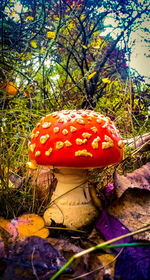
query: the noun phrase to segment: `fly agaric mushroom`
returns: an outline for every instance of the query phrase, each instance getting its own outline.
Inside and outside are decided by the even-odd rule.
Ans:
[[[117,163],[119,163],[123,158],[123,142],[116,127],[110,119],[99,113],[89,110],[66,110],[52,113],[41,119],[37,126],[33,131],[31,137],[31,141],[29,144],[29,149],[30,161],[27,166],[31,168],[36,168],[37,165],[50,166],[56,168],[55,173],[58,182],[55,190],[52,196],[51,203],[48,209],[44,212],[44,217],[46,224],[51,224],[51,219],[58,223],[62,223],[68,227],[80,228],[91,223],[92,220],[97,216],[98,212],[91,199],[87,181],[88,169],[103,167]]]

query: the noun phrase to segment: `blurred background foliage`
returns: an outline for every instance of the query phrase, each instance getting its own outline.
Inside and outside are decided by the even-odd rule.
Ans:
[[[150,109],[149,82],[145,78],[130,67],[130,60],[133,46],[132,35],[136,30],[142,29],[142,23],[147,17],[150,10],[148,1],[127,0],[123,1],[119,0],[113,1],[105,0],[101,1],[93,0],[41,0],[37,1],[15,0],[1,1],[0,8],[0,113],[0,178],[1,186],[0,199],[1,203],[7,197],[12,195],[7,191],[15,192],[15,198],[17,190],[9,190],[9,174],[11,170],[18,176],[26,176],[26,163],[28,159],[28,143],[32,130],[39,119],[46,114],[57,110],[70,109],[90,109],[99,111],[108,116],[116,123],[124,139],[135,137],[148,132],[150,128],[149,113]],[[39,206],[29,204],[32,200],[32,190],[25,184],[22,198],[22,205],[29,210]],[[4,212],[9,217],[13,207],[9,200]],[[132,152],[132,148],[126,148],[126,155],[130,156]],[[20,210],[16,210],[13,215],[17,215]],[[145,34],[150,33],[146,27]],[[131,155],[131,166],[134,160]],[[106,22],[111,19],[111,24]]]

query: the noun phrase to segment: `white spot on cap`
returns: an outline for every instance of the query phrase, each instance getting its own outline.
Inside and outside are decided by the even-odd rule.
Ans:
[[[68,130],[67,129],[63,129],[62,133],[64,134],[62,135],[67,135],[68,134]]]
[[[51,124],[50,122],[47,122],[43,123],[42,127],[44,128],[48,128],[52,125]]]
[[[77,130],[74,126],[70,126],[70,130],[71,132],[75,132]]]
[[[35,143],[30,145],[29,146],[29,150],[33,153],[35,149],[36,145]]]
[[[40,137],[40,142],[41,144],[45,144],[49,137],[49,134],[47,134],[45,135]]]
[[[107,128],[109,121],[109,119],[107,118],[105,118],[105,124],[101,127],[106,128]]]
[[[83,119],[77,119],[77,123],[80,124],[84,125],[85,123]]]
[[[36,131],[36,133],[34,133],[31,135],[31,139],[36,138],[37,138],[40,133],[39,131]]]
[[[57,121],[60,123],[64,123],[64,119],[61,119],[61,118]]]
[[[102,121],[102,120],[98,118],[96,121],[97,123],[101,123]]]
[[[98,144],[100,140],[100,137],[98,135],[93,141],[91,145],[92,145],[93,149],[98,149]]]
[[[75,152],[75,156],[77,157],[78,156],[82,156],[89,157],[87,156],[92,157],[93,157],[93,155],[85,149],[83,150],[79,150]]]
[[[69,115],[70,113],[70,111],[64,111],[63,114],[65,115]]]
[[[58,128],[60,127],[54,127],[53,131],[54,129],[54,133],[58,133],[60,129]]]
[[[55,112],[51,114],[53,116],[51,117],[56,117],[58,114],[59,113]]]
[[[56,141],[56,149],[62,149],[64,147],[64,143],[62,141],[58,141],[57,143]]]
[[[76,144],[79,145],[85,144],[87,141],[87,139],[83,139],[77,138],[76,140]]]
[[[82,133],[83,138],[85,138],[89,139],[92,135],[92,134],[84,132],[85,133]]]
[[[114,133],[116,132],[114,128],[110,127],[109,126],[109,130],[112,134],[116,134]]]
[[[72,145],[70,141],[66,140],[64,143],[66,147],[68,147],[72,146]]]
[[[114,144],[113,140],[108,136],[106,134],[104,138],[106,142],[102,142],[102,149],[106,149],[110,148],[114,146]]]
[[[87,114],[86,113],[82,113],[81,117],[82,116],[83,117],[87,117]]]
[[[98,130],[97,127],[92,127],[91,130],[95,133],[97,133]]]
[[[35,157],[37,157],[41,155],[41,152],[40,151],[36,151],[35,153]]]
[[[48,148],[50,149],[46,151],[45,154],[46,156],[50,156],[52,152],[52,148]]]

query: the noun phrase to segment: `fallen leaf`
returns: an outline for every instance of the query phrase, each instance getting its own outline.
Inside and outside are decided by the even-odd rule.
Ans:
[[[5,259],[7,266],[5,270],[2,275],[2,280],[13,280],[11,279],[20,280],[32,280],[36,279],[43,280],[48,280],[57,271],[65,264],[65,260],[63,256],[46,240],[39,237],[29,237],[22,241],[14,243],[10,249],[7,259]]]
[[[33,214],[24,214],[21,216],[17,218],[11,220],[10,222],[16,229],[18,233],[18,238],[33,236],[38,236],[44,238],[46,238],[49,234],[49,230],[43,227],[45,226],[43,218],[37,215],[38,214],[31,213]]]
[[[129,189],[118,199],[114,200],[111,204],[107,209],[109,214],[112,215],[127,227],[130,231],[134,231],[140,228],[145,226],[150,223],[150,192],[146,190],[136,189],[137,188],[133,189]],[[139,234],[135,237],[138,239],[142,239],[149,240],[150,242],[150,232],[147,232]]]
[[[5,220],[4,218],[0,217],[0,229],[2,229],[6,231],[10,236],[12,240],[17,239],[15,238],[20,239],[31,236],[38,236],[44,238],[48,237],[49,235],[49,230],[43,226],[45,225],[43,218],[37,215],[37,214],[31,213],[33,214],[24,214],[21,216],[13,219],[9,221],[10,220]]]
[[[147,163],[147,164],[138,169],[137,169],[131,173],[127,173],[124,177],[124,175],[120,175],[116,173],[115,172],[114,181],[115,188],[117,195],[117,197],[120,198],[125,191],[130,188],[144,189],[150,191],[150,162]]]
[[[106,273],[107,268],[109,267],[110,275],[112,277],[113,277],[114,273],[114,264],[113,266],[115,256],[112,254],[111,254],[96,252],[89,254],[87,257],[89,269],[89,273],[87,275],[85,279],[92,280],[90,279],[97,280],[104,280],[104,276]],[[113,278],[107,278],[105,278],[108,279],[108,280]]]
[[[9,244],[10,238],[10,236],[8,232],[4,229],[0,227],[0,259],[6,257],[7,253],[7,249]]]
[[[117,259],[115,267],[115,275],[116,279],[127,280],[146,280],[150,279],[150,247],[143,246],[141,247],[135,247],[125,248],[118,258]]]
[[[120,253],[117,258],[115,266],[115,276],[114,274],[115,279],[128,280],[146,280],[150,279],[150,247],[140,246],[142,247],[132,247],[124,248],[123,250],[120,248],[115,248],[115,251],[120,252]],[[106,209],[104,209],[101,216],[98,220],[96,225],[96,229],[104,236],[105,240],[110,240],[114,238],[130,232],[128,228],[124,226],[121,222],[111,215],[107,213]],[[137,240],[132,236],[120,240],[112,244],[115,244],[137,242]]]
[[[96,224],[96,229],[104,236],[105,240],[109,240],[122,235],[129,233],[128,227],[127,229],[118,219],[117,219],[113,216],[108,214],[105,208],[102,212],[102,213]],[[127,237],[129,238],[122,239],[112,244],[115,244],[128,243],[132,241],[132,237]]]
[[[44,204],[46,205],[50,200],[53,192],[57,183],[57,181],[54,177],[49,167],[39,167],[38,169],[29,171],[28,176],[30,178],[32,187],[33,188],[33,192],[35,192],[35,195],[44,206]]]
[[[103,278],[104,271],[103,270],[103,265],[110,262],[115,257],[113,256],[108,256],[108,254],[107,253],[105,257],[102,253],[102,261],[101,258],[101,253],[96,254],[95,251],[93,254],[89,254],[76,259],[71,265],[72,270],[73,268],[73,273],[69,278],[69,274],[65,279],[69,280],[80,277],[79,279],[94,280],[102,280]],[[73,256],[73,255],[78,253],[82,251],[83,249],[88,248],[92,245],[90,241],[86,239],[86,241],[79,238],[76,239],[72,237],[71,239],[64,239],[58,238],[60,239],[52,238],[48,238],[48,239],[53,246],[59,250],[65,258],[67,260]]]
[[[17,188],[17,189],[21,187],[21,185],[22,187],[25,181],[25,178],[21,177],[13,172],[11,170],[9,173],[9,187],[12,188]]]
[[[6,231],[8,235],[9,233],[10,237],[10,238],[14,238],[18,237],[18,232],[15,226],[8,220],[6,220],[2,217],[0,217],[0,228]]]

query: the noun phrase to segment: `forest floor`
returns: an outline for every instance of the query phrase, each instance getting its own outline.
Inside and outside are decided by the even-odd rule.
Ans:
[[[47,235],[47,228],[42,224],[40,229],[37,230],[38,234],[32,233],[33,221],[31,217],[31,224],[27,225],[28,229],[21,227],[22,230],[18,230],[22,220],[18,218],[7,221],[1,217],[0,224],[0,279],[5,280],[26,280],[43,279],[48,280],[73,256],[89,248],[122,235],[133,232],[145,227],[149,229],[133,236],[130,236],[119,241],[122,244],[150,242],[150,162],[146,164],[130,173],[121,175],[116,172],[114,176],[114,182],[107,187],[104,194],[105,198],[104,206],[95,225],[88,231],[72,231],[57,225],[60,229],[51,229]],[[137,247],[117,248],[104,248],[100,250],[94,250],[92,253],[76,258],[63,274],[59,276],[59,279],[67,279],[110,280],[114,279],[121,280],[129,280],[133,279],[138,280],[150,279],[150,246],[135,246]],[[41,179],[43,175],[41,172]]]

